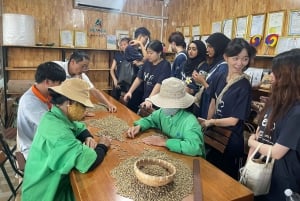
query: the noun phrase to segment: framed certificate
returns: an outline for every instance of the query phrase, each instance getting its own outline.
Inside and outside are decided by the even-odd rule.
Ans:
[[[65,47],[71,47],[75,46],[73,44],[73,31],[69,30],[61,30],[60,33],[60,46]]]
[[[119,40],[125,37],[129,37],[129,31],[127,30],[116,30],[116,34],[115,34],[117,38],[117,41],[121,41]]]
[[[87,47],[87,33],[84,31],[75,31],[75,47]]]
[[[289,12],[288,19],[289,20],[288,23],[288,35],[300,35],[300,25],[299,27],[300,21],[300,10],[293,10]]]
[[[217,22],[212,22],[212,29],[211,33],[220,32],[222,31],[222,21],[215,21]]]
[[[233,19],[225,19],[223,22],[222,32],[230,39],[232,38],[233,23]]]
[[[210,36],[208,35],[203,35],[201,36],[201,40],[206,46],[207,44],[206,43],[206,39]]]
[[[275,54],[278,54],[283,52],[286,51],[296,48],[300,48],[300,37],[279,37],[276,47],[275,52]]]
[[[285,12],[283,11],[279,11],[277,12],[272,12],[268,13],[266,28],[266,36],[270,34],[276,34],[280,36],[281,36],[283,31],[283,27]]]
[[[249,37],[251,37],[255,35],[259,35],[263,36],[264,34],[265,17],[267,15],[263,14],[258,14],[256,15],[252,15],[250,20],[251,22],[250,21],[250,26]]]
[[[235,33],[235,37],[247,38],[245,37],[247,37],[248,23],[248,16],[244,16],[240,17],[237,17],[236,20]]]
[[[192,27],[192,34],[193,38],[195,36],[200,36],[200,25],[195,25],[193,26]]]
[[[181,32],[182,34],[182,27],[176,27],[175,31]]]
[[[184,28],[183,26],[183,35],[186,36],[190,36],[190,27],[189,26],[185,26]]]

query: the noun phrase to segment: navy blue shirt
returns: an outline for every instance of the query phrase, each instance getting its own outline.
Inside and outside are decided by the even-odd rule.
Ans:
[[[178,77],[179,75],[182,71],[182,66],[183,66],[182,64],[187,60],[187,56],[185,51],[181,51],[183,52],[179,52],[175,58],[173,63],[172,66],[172,76],[174,77]]]
[[[116,75],[118,79],[120,68],[120,66],[123,60],[125,60],[125,56],[124,52],[115,52],[114,56],[114,60],[115,60],[117,65],[116,74]]]
[[[206,119],[207,119],[207,116],[209,107],[211,100],[210,85],[217,79],[215,78],[219,76],[219,74],[226,74],[227,76],[228,70],[228,66],[226,62],[222,61],[219,61],[221,62],[215,65],[208,73],[206,80],[207,84],[208,82],[209,87],[203,91],[200,102],[200,108],[199,117]]]
[[[148,98],[152,91],[154,87],[157,83],[161,84],[163,80],[170,77],[171,75],[171,66],[169,62],[165,60],[162,60],[161,62],[156,65],[154,65],[148,61],[145,61],[144,65],[143,66],[139,71],[137,77],[143,80],[144,92],[143,100],[146,98]]]
[[[143,59],[143,55],[142,53],[136,46],[128,45],[125,50],[125,57],[127,61],[131,62],[135,60],[141,61]]]
[[[272,174],[271,185],[268,195],[264,196],[264,200],[268,201],[279,200],[285,200],[284,191],[285,189],[290,188],[292,191],[300,193],[300,102],[297,102],[282,118],[275,122],[271,136],[263,134],[263,126],[264,125],[260,124],[260,133],[258,141],[269,144],[273,144],[277,143],[290,149],[281,159],[275,161]],[[268,121],[268,113],[264,117],[264,122]]]
[[[243,126],[244,121],[247,120],[250,114],[252,94],[252,90],[251,85],[248,79],[242,77],[242,79],[231,85],[228,89],[224,94],[221,100],[219,105],[216,105],[216,112],[213,118],[219,119],[224,118],[233,117],[239,119],[238,123],[234,126],[228,127],[232,132],[229,142],[226,148],[228,152],[238,157],[244,154],[244,149]],[[215,81],[211,83],[210,87],[211,97],[215,99],[218,97],[227,83],[226,78],[228,73],[224,74],[218,74],[218,77],[216,77]]]

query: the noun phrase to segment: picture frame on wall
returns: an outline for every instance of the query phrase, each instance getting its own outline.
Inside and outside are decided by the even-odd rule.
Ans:
[[[206,39],[211,35],[208,34],[207,35],[203,35],[201,36],[201,40],[206,46],[207,44],[206,43]]]
[[[115,35],[118,42],[121,38],[128,37],[129,37],[129,31],[127,30],[116,30]]]
[[[240,16],[242,17],[238,17],[236,18],[235,29],[235,37],[246,38],[248,34],[248,16]]]
[[[293,36],[300,36],[300,25],[299,27],[300,21],[300,10],[291,10],[290,12],[289,10],[288,19],[288,35]]]
[[[187,36],[186,37],[185,35],[184,40],[186,44],[186,49],[188,46],[188,45],[191,41],[191,37]]]
[[[180,27],[176,27],[175,31],[183,33],[182,32],[182,27],[178,26]]]
[[[222,31],[224,35],[225,35],[230,39],[232,38],[233,26],[233,19],[225,19],[223,22],[222,27]]]
[[[278,11],[276,12],[272,12],[268,13],[267,20],[266,28],[266,32],[265,35],[268,36],[270,34],[276,34],[280,36],[281,36],[283,32],[283,28],[284,22],[285,12],[283,11]]]
[[[201,39],[201,35],[194,35],[192,38],[192,40],[200,40]]]
[[[106,48],[109,49],[117,49],[117,36],[115,35],[106,35]]]
[[[73,44],[73,31],[69,30],[61,30],[60,33],[60,46],[63,47],[71,47],[75,46]]]
[[[248,24],[250,24],[249,33],[249,37],[251,37],[255,35],[259,35],[263,36],[264,34],[264,28],[265,24],[266,14],[255,14],[257,15],[252,15],[250,19],[250,23]]]
[[[212,22],[212,28],[211,33],[221,32],[222,30],[222,21],[214,21],[216,22]]]
[[[75,43],[75,47],[87,47],[87,32],[83,31],[75,31],[75,41],[74,39]]]
[[[186,36],[190,36],[190,27],[188,26],[184,26],[183,29],[183,35]]]
[[[277,54],[296,48],[300,48],[300,37],[290,36],[288,37],[279,37],[278,40],[275,51],[275,54]]]
[[[193,25],[192,28],[192,34],[193,38],[195,36],[200,36],[200,25]]]

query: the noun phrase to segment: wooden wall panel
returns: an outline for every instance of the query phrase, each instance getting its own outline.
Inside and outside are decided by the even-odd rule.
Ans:
[[[176,27],[181,26],[192,26],[198,23],[201,27],[201,34],[211,34],[211,26],[212,22],[217,21],[221,21],[225,19],[234,18],[241,16],[247,16],[253,14],[258,14],[271,12],[276,11],[285,10],[300,9],[300,1],[292,0],[250,0],[252,1],[244,0],[228,0],[224,1],[216,0],[170,0],[168,11],[168,18],[165,34],[166,39],[171,32],[175,31]],[[262,45],[258,47],[258,54],[264,54],[266,48]],[[270,49],[268,54],[273,54],[275,49]],[[286,35],[286,27],[283,34]],[[285,22],[285,27],[288,25]]]
[[[105,29],[107,34],[115,34],[115,30],[129,30],[130,34],[132,34],[135,28],[142,26],[147,26],[152,32],[152,37],[160,40],[161,20],[143,19],[140,17],[128,14],[122,14],[103,12],[95,10],[77,9],[73,9],[73,0],[54,0],[50,1],[46,0],[24,0],[20,1],[16,0],[3,0],[3,13],[13,13],[26,14],[34,16],[36,21],[36,42],[46,43],[53,42],[57,45],[59,44],[59,31],[63,29],[72,30],[88,30],[92,28],[96,19],[102,19],[103,23],[103,29]],[[138,13],[150,16],[161,16],[162,1],[154,0],[127,0],[124,8],[124,12],[129,13]],[[90,36],[88,39],[88,46],[92,48],[106,48],[106,40],[105,36]]]

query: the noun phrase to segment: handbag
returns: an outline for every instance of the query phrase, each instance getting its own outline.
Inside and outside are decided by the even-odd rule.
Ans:
[[[271,180],[272,172],[274,164],[274,159],[271,159],[271,147],[269,148],[268,153],[268,154],[265,161],[264,162],[265,157],[263,156],[257,159],[254,159],[255,154],[258,152],[263,143],[260,143],[247,161],[245,166],[244,167],[240,169],[241,174],[239,182],[247,187],[252,190],[255,196],[267,194],[269,191]]]
[[[126,60],[123,60],[121,63],[119,71],[118,79],[118,83],[120,86],[122,91],[128,91],[132,83],[135,78],[136,75],[133,63]]]

